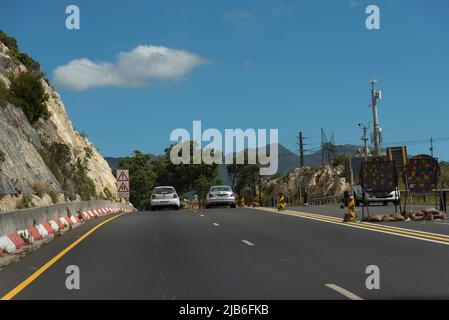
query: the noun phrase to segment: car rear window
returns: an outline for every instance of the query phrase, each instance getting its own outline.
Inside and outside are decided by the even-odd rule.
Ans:
[[[170,194],[175,193],[175,192],[174,188],[166,187],[168,188],[158,188],[154,189],[153,193],[156,194]]]
[[[222,187],[214,187],[210,190],[213,192],[219,192],[228,191],[232,191],[230,187],[224,186],[220,186]]]

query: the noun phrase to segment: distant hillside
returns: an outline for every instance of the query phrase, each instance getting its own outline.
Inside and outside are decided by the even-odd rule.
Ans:
[[[299,167],[299,155],[279,144],[278,148],[279,158],[278,169],[278,173],[284,174],[289,172]],[[336,147],[337,149],[336,156],[352,156],[362,147],[355,145],[342,145]],[[321,166],[321,149],[313,153],[305,155],[305,166]],[[223,179],[224,184],[230,184],[230,180],[227,174],[226,168],[226,164],[222,164],[219,169],[221,178]],[[120,161],[123,157],[116,158],[112,157],[104,157],[114,171],[116,169]],[[151,161],[152,161],[158,158],[158,156],[151,154],[149,154]]]
[[[286,173],[291,171],[299,167],[299,155],[279,144],[278,150],[279,156],[279,164],[278,173]],[[310,154],[306,154],[304,157],[304,161],[306,166],[322,166],[322,156],[321,149]],[[353,156],[362,147],[355,145],[341,145],[336,147],[336,156],[347,156],[345,157]]]
[[[116,170],[117,169],[120,162],[125,157],[104,157],[104,158],[107,162],[112,170]],[[154,155],[152,154],[148,154],[149,158],[150,158],[150,162],[156,160],[159,156]]]
[[[347,157],[354,156],[357,152],[357,151],[363,147],[357,145],[345,144],[347,145],[342,145],[336,146],[336,156],[343,156]],[[321,149],[313,153],[306,155],[305,156],[305,165],[308,166],[318,166],[322,165],[322,153]],[[298,158],[299,160],[299,155]]]

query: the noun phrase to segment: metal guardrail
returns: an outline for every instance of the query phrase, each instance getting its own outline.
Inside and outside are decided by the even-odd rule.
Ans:
[[[332,196],[312,198],[309,202],[310,205],[320,205],[333,203],[337,203],[342,201],[343,199],[343,195],[336,195]]]

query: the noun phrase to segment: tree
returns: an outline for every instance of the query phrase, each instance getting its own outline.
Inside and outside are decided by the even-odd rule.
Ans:
[[[136,149],[133,156],[122,159],[119,164],[119,168],[129,170],[130,178],[130,202],[136,207],[142,210],[149,208],[151,200],[151,193],[154,187],[156,176],[149,162],[149,156],[144,154]]]
[[[217,164],[206,164],[202,159],[201,164],[193,164],[193,157],[194,151],[197,151],[197,145],[191,141],[186,142],[190,147],[190,153],[189,157],[190,161],[188,164],[181,163],[176,165],[171,161],[170,156],[173,147],[173,145],[166,149],[164,155],[158,159],[152,162],[152,167],[157,176],[156,181],[156,185],[170,185],[174,187],[179,194],[194,192],[197,194],[201,204],[204,200],[207,192],[210,186],[223,183],[219,176],[219,168]]]
[[[237,194],[241,194],[242,190],[246,188],[250,188],[253,192],[253,194],[256,194],[257,186],[259,184],[260,178],[259,172],[261,165],[257,163],[255,164],[248,164],[248,150],[244,150],[244,164],[236,164],[236,156],[234,153],[234,159],[233,163],[226,166],[227,171],[233,185],[232,187]]]
[[[235,164],[235,160],[233,164],[231,164],[227,165],[226,168],[229,179],[230,177],[231,185],[232,189],[235,190],[236,186],[237,183],[240,177],[242,165]]]
[[[0,30],[0,42],[7,46],[10,52],[10,55],[20,61],[27,69],[29,71],[39,79],[43,77],[44,75],[40,68],[40,64],[33,59],[28,55],[24,53],[19,50],[17,42],[15,38],[9,36]]]
[[[18,50],[17,40],[13,37],[9,36],[6,34],[1,30],[0,31],[0,40],[3,44],[9,48],[9,50],[13,52],[14,55]]]
[[[14,104],[22,109],[30,123],[33,124],[41,117],[48,118],[50,115],[48,111],[46,103],[49,97],[45,92],[44,88],[40,80],[34,74],[29,71],[27,71],[11,77],[10,93],[14,98]]]

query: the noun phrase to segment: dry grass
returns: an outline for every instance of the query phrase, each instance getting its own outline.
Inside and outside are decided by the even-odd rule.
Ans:
[[[48,186],[46,182],[41,181],[37,181],[33,183],[32,187],[33,189],[40,198],[42,198],[48,191]]]

